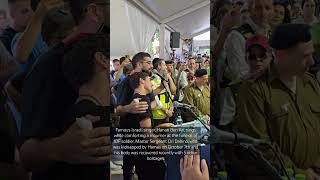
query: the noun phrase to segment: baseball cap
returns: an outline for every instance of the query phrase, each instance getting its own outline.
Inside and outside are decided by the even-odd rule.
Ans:
[[[195,72],[194,76],[197,77],[201,77],[208,74],[207,70],[205,69],[197,69]]]
[[[291,48],[300,43],[305,43],[310,41],[311,37],[310,26],[305,24],[282,24],[275,28],[270,39],[270,44],[273,49],[278,50],[283,50]]]
[[[247,38],[246,45],[246,49],[247,51],[253,46],[257,45],[262,47],[267,50],[268,49],[270,48],[270,45],[269,45],[267,37],[262,35],[256,35],[252,37],[248,39]]]

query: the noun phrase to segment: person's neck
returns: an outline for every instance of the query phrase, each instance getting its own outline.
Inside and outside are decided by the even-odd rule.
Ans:
[[[137,67],[132,71],[131,71],[130,75],[131,75],[135,73],[141,72],[143,70],[141,68]]]
[[[295,78],[295,76],[289,73],[287,73],[287,70],[286,70],[279,65],[280,64],[275,63],[275,66],[279,76],[279,79],[283,82],[293,82]]]
[[[142,95],[147,95],[148,94],[145,88],[144,88],[140,86],[138,88],[133,91],[136,93]]]
[[[191,68],[189,68],[189,71],[193,73],[195,73],[195,70]]]
[[[205,86],[201,85],[195,81],[194,84],[195,82],[196,87],[198,87],[201,91],[205,88],[203,87]]]
[[[110,90],[108,87],[108,80],[107,76],[103,75],[102,75],[95,77],[92,81],[82,86],[79,90],[79,96],[91,96],[96,99],[101,106],[106,106],[110,105]]]
[[[268,32],[267,31],[271,28],[267,25],[262,25],[261,22],[257,22],[253,19],[255,18],[250,17],[248,18],[246,24],[247,22],[256,33],[260,33],[264,34]]]

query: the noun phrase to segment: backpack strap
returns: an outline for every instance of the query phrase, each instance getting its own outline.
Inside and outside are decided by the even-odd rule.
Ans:
[[[234,30],[239,32],[246,40],[254,35],[255,33],[251,26],[249,24],[245,24],[239,27],[234,29]]]

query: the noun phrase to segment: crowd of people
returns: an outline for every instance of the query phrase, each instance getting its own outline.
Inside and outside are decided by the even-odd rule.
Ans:
[[[159,58],[152,58],[147,52],[139,52],[133,56],[131,61],[130,56],[126,56],[113,60],[110,77],[112,88],[112,99],[115,115],[113,121],[113,127],[126,129],[137,128],[169,128],[176,124],[177,116],[181,115],[184,122],[188,122],[193,121],[197,118],[202,118],[208,125],[210,122],[210,111],[209,58],[205,55],[199,60],[191,56],[182,61],[174,60],[166,60]],[[166,173],[165,160],[157,162],[144,160],[138,161],[135,156],[129,155],[123,155],[123,162],[123,175],[125,180],[133,178],[133,168],[135,165],[135,170],[138,175],[139,179],[148,179],[153,178],[164,179]],[[182,103],[190,106],[196,117],[190,116],[190,112],[186,111],[179,111],[174,106],[174,102]],[[120,168],[116,163],[111,163],[113,169]],[[162,148],[166,150],[166,145],[162,144]]]
[[[182,61],[153,58],[148,53],[140,52],[133,56],[131,61],[129,56],[110,61],[109,48],[109,0],[71,0],[67,1],[59,0],[8,0],[8,12],[0,10],[0,84],[1,92],[0,112],[2,124],[0,131],[0,137],[3,144],[1,153],[0,166],[8,170],[0,172],[0,177],[23,179],[110,179],[109,164],[112,146],[112,134],[115,128],[168,128],[174,125],[177,111],[173,105],[174,101],[190,105],[197,116],[202,118],[205,123],[209,123],[210,118],[209,57],[205,55],[198,59],[191,56]],[[148,161],[130,156],[123,156],[124,179],[132,179],[133,167],[141,180],[150,179],[157,173],[159,179],[164,178],[165,172],[165,163],[161,161]],[[200,171],[197,167],[205,165],[195,162],[189,162],[189,157],[182,164],[181,175],[190,178],[193,170]],[[186,112],[181,112],[184,122],[193,121],[196,117],[190,119]],[[10,15],[11,22],[9,23],[7,15]],[[108,116],[112,113],[112,119]],[[208,172],[206,167],[204,173]]]
[[[313,180],[320,178],[319,167],[319,115],[316,107],[319,102],[319,65],[318,33],[317,28],[320,24],[319,11],[319,1],[315,0],[289,1],[267,0],[238,0],[232,1],[218,0],[213,2],[213,7],[211,19],[214,40],[212,43],[211,56],[214,69],[212,88],[213,88],[213,99],[211,103],[213,107],[212,120],[215,125],[227,131],[237,131],[269,143],[272,146],[259,145],[257,148],[279,173],[276,175],[288,177],[283,169],[291,169],[293,176],[303,174],[306,179]],[[218,164],[217,169],[227,171],[230,179],[271,179],[270,171],[258,161],[252,162],[243,149],[242,151],[232,146],[225,145],[217,147],[215,152]]]

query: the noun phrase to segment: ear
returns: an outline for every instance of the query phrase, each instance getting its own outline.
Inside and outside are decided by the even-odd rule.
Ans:
[[[145,82],[145,80],[141,78],[139,80],[139,84],[144,84]]]
[[[98,22],[99,18],[98,17],[98,12],[97,5],[93,3],[92,3],[88,5],[87,9],[87,13],[90,19],[91,19],[96,22]]]
[[[103,68],[101,69],[106,69],[110,67],[110,63],[109,61],[102,52],[96,52],[94,56],[95,57],[95,61],[97,66]]]

